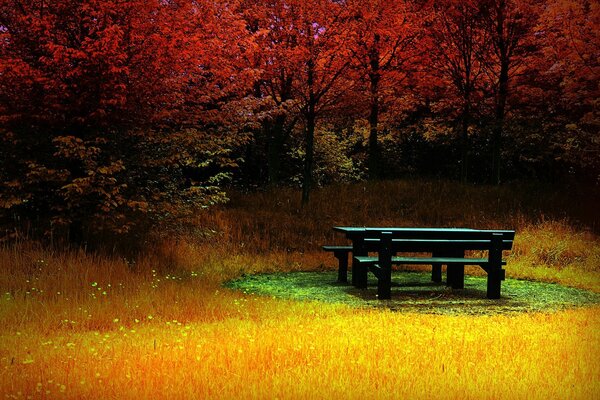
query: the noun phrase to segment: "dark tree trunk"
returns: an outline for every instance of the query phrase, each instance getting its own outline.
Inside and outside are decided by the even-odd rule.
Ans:
[[[281,176],[281,161],[283,156],[285,143],[289,132],[286,128],[286,115],[277,115],[274,122],[269,128],[268,137],[267,157],[268,169],[268,179],[269,185],[274,186],[279,184]],[[292,86],[293,81],[292,77],[282,72],[280,78],[280,105],[283,104],[291,98]]]
[[[369,178],[373,180],[381,177],[381,163],[380,150],[378,140],[378,121],[379,107],[378,100],[376,97],[371,99],[371,106],[369,118],[370,131],[369,136],[369,157],[368,162]]]
[[[497,5],[496,14],[496,43],[500,66],[498,85],[498,90],[496,99],[495,120],[492,142],[492,170],[491,183],[496,184],[500,183],[502,137],[504,127],[505,111],[508,89],[510,58],[508,49],[509,45],[505,30],[506,2],[502,0]]]
[[[315,123],[316,119],[313,105],[308,107],[312,110],[307,111],[306,120],[305,154],[305,160],[302,190],[302,205],[308,204],[312,183],[312,177],[314,157],[314,141]]]
[[[461,182],[466,183],[468,179],[469,150],[469,144],[468,129],[470,121],[470,94],[467,92],[465,95],[462,117],[461,132]]]
[[[302,187],[302,197],[301,202],[302,206],[307,205],[309,201],[310,194],[312,183],[312,177],[314,157],[314,138],[316,119],[316,97],[314,91],[314,62],[311,58],[307,64],[308,69],[307,84],[309,91],[308,103],[305,112],[306,123],[305,150],[305,160]]]
[[[281,160],[283,155],[286,136],[285,125],[285,116],[278,116],[275,120],[273,125],[269,126],[269,130],[267,150],[268,176],[268,181],[269,185],[274,186],[278,185],[280,181]]]
[[[369,125],[370,129],[369,138],[369,155],[368,162],[369,178],[373,180],[381,177],[381,162],[379,145],[378,140],[379,101],[379,85],[381,77],[380,72],[380,67],[378,45],[379,39],[378,35],[375,35],[375,42],[371,50],[369,55],[370,71],[369,75],[370,85],[370,104]]]
[[[501,157],[502,139],[504,125],[506,101],[508,94],[508,61],[502,62],[499,80],[499,85],[497,99],[495,116],[496,120],[493,134],[492,183],[496,184],[500,184]]]
[[[84,233],[83,224],[81,220],[76,219],[70,222],[68,229],[68,239],[69,243],[77,248],[83,247],[84,243]]]

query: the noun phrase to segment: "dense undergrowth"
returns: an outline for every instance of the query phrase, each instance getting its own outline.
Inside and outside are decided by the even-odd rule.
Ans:
[[[600,240],[594,232],[594,212],[582,202],[564,202],[568,195],[524,187],[470,187],[451,183],[403,181],[328,187],[315,192],[310,208],[297,209],[297,192],[284,189],[252,194],[233,194],[231,203],[197,216],[197,229],[185,240],[166,237],[135,259],[48,248],[29,242],[0,248],[0,393],[9,398],[245,398],[597,398],[600,392],[600,307],[548,313],[529,313],[513,316],[436,316],[353,308],[337,304],[291,301],[247,294],[223,288],[221,283],[248,273],[335,269],[335,258],[318,250],[323,243],[344,242],[330,230],[332,225],[464,226],[478,228],[516,228],[515,249],[508,255],[508,277],[552,282],[600,292]]]

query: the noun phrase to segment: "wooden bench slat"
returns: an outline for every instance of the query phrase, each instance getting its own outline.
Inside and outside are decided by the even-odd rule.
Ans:
[[[369,237],[369,235],[378,235],[382,232],[389,232],[393,233],[395,237],[405,237],[412,236],[424,238],[447,237],[452,237],[459,236],[465,238],[472,238],[483,235],[487,236],[491,234],[502,234],[504,239],[513,239],[515,234],[515,230],[497,229],[482,229],[484,230],[465,228],[425,228],[403,227],[352,227],[334,226],[332,230],[344,233],[349,237],[356,236]]]
[[[321,248],[325,251],[352,251],[352,246],[346,246],[329,245],[325,245]]]
[[[490,261],[486,258],[467,258],[445,257],[433,257],[429,258],[425,257],[392,257],[391,259],[393,264],[403,264],[426,265],[434,264],[453,265],[487,265]],[[376,264],[378,261],[378,257],[372,257],[360,256],[355,258],[358,262],[368,264]],[[506,265],[506,261],[502,260],[502,265]]]
[[[392,229],[388,230],[371,228],[363,231],[347,232],[347,237],[362,237],[363,239],[372,238],[380,238],[385,233],[390,233],[393,239],[422,239],[433,240],[437,239],[442,240],[490,240],[494,234],[501,234],[503,240],[514,240],[515,231],[496,231],[490,230],[486,231],[468,230],[420,230],[416,229],[412,230],[407,229],[403,230],[398,230]]]
[[[378,264],[373,263],[369,263],[368,266],[369,271],[371,272],[378,278],[380,277],[381,269]],[[505,280],[505,270],[502,269],[497,271],[499,275],[500,280]],[[464,264],[459,264],[462,265]]]
[[[490,240],[452,240],[430,239],[392,239],[392,246],[393,250],[400,251],[404,249],[408,249],[413,252],[417,252],[422,251],[426,252],[431,251],[437,251],[445,249],[456,249],[460,248],[466,250],[488,250],[490,245]],[[322,245],[323,251],[333,252],[338,251],[346,251],[351,252],[354,247],[346,245]],[[374,238],[369,238],[365,240],[365,246],[367,250],[378,250],[380,243],[380,239]],[[513,240],[503,240],[503,250],[510,250],[513,245]]]
[[[451,240],[407,239],[393,239],[391,245],[393,251],[428,252],[440,252],[448,250],[488,250],[490,247],[490,240]],[[380,246],[379,239],[366,239],[364,243],[364,248],[368,251],[377,251]],[[502,242],[502,250],[510,250],[513,245],[512,241],[507,240]]]

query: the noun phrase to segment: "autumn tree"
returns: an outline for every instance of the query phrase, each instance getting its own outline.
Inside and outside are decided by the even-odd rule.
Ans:
[[[2,190],[0,194],[4,216],[36,221],[44,229],[68,228],[71,240],[81,241],[84,229],[124,233],[130,230],[137,214],[152,216],[155,223],[194,207],[219,201],[224,196],[218,188],[219,173],[196,174],[193,180],[185,176],[185,167],[226,162],[225,115],[236,117],[235,112],[222,112],[225,104],[237,99],[246,80],[232,74],[240,67],[223,59],[240,59],[229,46],[223,46],[224,39],[244,31],[224,4],[212,2],[112,1],[71,1],[47,2],[12,0],[0,5],[0,132],[2,143]]]
[[[544,111],[545,115],[552,118],[547,123],[549,129],[555,132],[554,144],[561,149],[561,158],[568,162],[579,173],[600,183],[600,140],[597,133],[600,129],[600,114],[598,106],[600,99],[600,61],[597,56],[600,52],[600,6],[598,2],[583,0],[565,1],[554,0],[546,2],[538,24],[538,37],[542,44],[540,58],[546,63],[541,75],[543,80],[550,83],[543,89],[544,97],[551,100]]]
[[[366,82],[369,130],[368,149],[368,168],[371,179],[381,177],[381,165],[378,135],[382,109],[391,108],[393,102],[402,98],[406,93],[411,73],[416,69],[415,62],[419,54],[419,48],[417,41],[422,31],[422,23],[425,19],[415,3],[408,1],[371,0],[367,1],[348,1],[352,22],[352,54],[354,71],[357,75],[355,79]]]
[[[254,51],[248,55],[247,65],[256,71],[253,94],[259,101],[262,107],[256,117],[261,123],[261,127],[265,137],[268,182],[272,185],[277,185],[281,178],[282,157],[286,151],[285,145],[289,140],[291,134],[299,119],[299,115],[295,110],[295,101],[293,89],[295,65],[295,58],[298,47],[296,32],[294,26],[294,16],[286,2],[278,0],[244,1],[242,14],[252,38],[254,45]]]
[[[500,180],[502,139],[507,111],[507,102],[511,93],[511,82],[514,82],[514,77],[520,74],[526,65],[527,56],[534,50],[532,45],[533,31],[540,12],[536,2],[525,0],[480,0],[480,7],[484,28],[490,39],[490,50],[482,58],[491,84],[490,88],[494,96],[494,111],[495,121],[492,133],[492,173],[491,182],[498,184]]]
[[[434,4],[435,18],[429,30],[432,41],[432,59],[433,75],[441,78],[443,82],[448,82],[453,89],[453,97],[457,99],[460,123],[459,138],[461,157],[461,171],[460,175],[463,182],[467,180],[470,142],[469,137],[469,129],[472,119],[474,104],[477,100],[481,100],[480,81],[483,76],[483,68],[480,56],[485,52],[488,42],[487,37],[482,25],[482,16],[477,0],[470,1],[438,0]]]
[[[285,2],[285,8],[289,16],[292,30],[294,46],[289,54],[293,79],[293,91],[297,104],[297,108],[305,123],[304,154],[305,158],[302,182],[302,205],[308,204],[311,189],[314,159],[314,142],[317,119],[325,112],[336,106],[343,93],[347,92],[353,82],[343,79],[351,61],[349,50],[350,27],[346,5],[342,2],[334,2],[327,0],[314,0],[306,1],[299,0]]]
[[[3,227],[30,222],[45,232],[65,232],[78,243],[87,231],[122,233],[175,221],[225,199],[222,186],[243,156],[252,135],[265,137],[269,183],[280,181],[282,163],[293,164],[302,158],[302,203],[308,203],[315,166],[315,132],[323,131],[321,154],[330,163],[351,163],[346,151],[362,153],[362,133],[357,146],[342,139],[342,133],[368,120],[368,167],[372,178],[381,175],[381,131],[408,132],[419,144],[408,149],[415,160],[437,140],[445,154],[460,150],[462,180],[466,180],[469,163],[483,168],[489,156],[480,150],[491,142],[492,182],[500,182],[500,164],[523,176],[536,176],[521,165],[543,158],[542,166],[555,166],[598,178],[598,160],[598,29],[600,8],[596,2],[585,0],[536,2],[532,0],[364,0],[191,0],[92,0],[74,1],[6,0],[0,3],[0,211]],[[418,159],[418,169],[437,172],[447,167],[438,156]],[[285,143],[301,132],[304,150],[289,157]],[[451,125],[457,126],[459,141],[450,132]],[[364,174],[350,167],[352,177]]]

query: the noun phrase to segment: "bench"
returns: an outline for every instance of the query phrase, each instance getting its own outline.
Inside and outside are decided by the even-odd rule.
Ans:
[[[348,258],[348,254],[352,252],[352,246],[341,246],[325,245],[321,248],[327,252],[333,252],[335,258],[338,259],[338,282],[347,282]]]
[[[337,231],[345,232],[348,238],[353,241],[353,246],[324,246],[325,251],[333,251],[340,262],[338,268],[338,281],[347,282],[348,253],[353,253],[352,270],[352,284],[358,288],[366,288],[368,272],[373,273],[378,281],[378,298],[389,299],[391,295],[391,265],[432,265],[432,282],[442,282],[442,264],[447,267],[447,285],[455,289],[464,288],[464,265],[478,265],[488,274],[487,298],[500,298],[501,281],[505,279],[505,271],[501,267],[507,263],[502,260],[502,250],[511,250],[514,238],[514,230],[482,230],[446,228],[356,228],[335,227]],[[487,258],[464,257],[466,251],[487,251]],[[396,253],[428,253],[431,255],[421,256],[399,257]],[[377,257],[369,256],[368,252],[377,252]]]
[[[332,252],[334,256],[338,261],[338,282],[343,283],[347,282],[348,260],[348,255],[353,252],[353,246],[324,245],[322,247],[323,251]],[[367,251],[376,251],[380,239],[365,239],[366,247]],[[437,273],[432,277],[432,281],[441,282],[441,268],[439,271],[439,278]],[[367,260],[363,261],[367,263]]]

